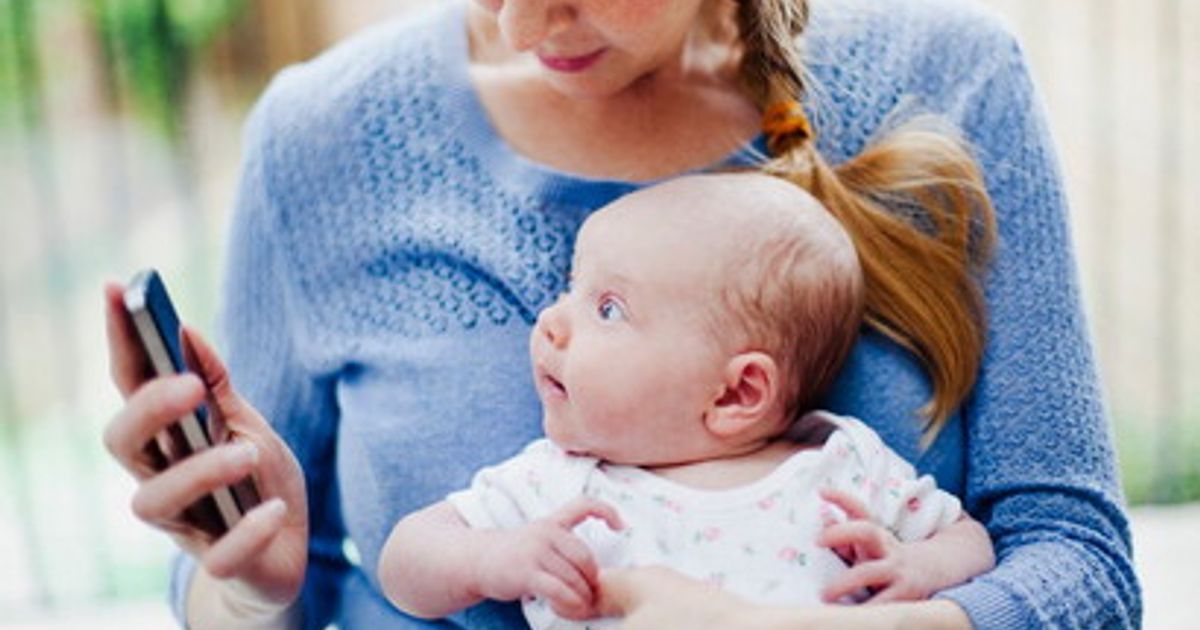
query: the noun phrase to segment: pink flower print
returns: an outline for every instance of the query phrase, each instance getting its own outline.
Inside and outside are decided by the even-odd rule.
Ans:
[[[777,505],[778,500],[781,496],[780,492],[776,491],[765,497],[757,502],[758,508],[763,511],[769,511]]]
[[[908,500],[906,507],[907,511],[911,513],[915,513],[920,510],[921,506],[921,500],[917,497],[913,497]]]
[[[807,563],[807,556],[796,548],[788,546],[780,549],[777,555],[779,559],[787,563],[794,563],[804,567]]]
[[[850,451],[844,445],[839,445],[835,450],[835,455],[839,458],[846,459],[849,455]]]
[[[682,514],[684,510],[683,506],[677,502],[663,495],[654,495],[651,499],[661,507],[677,514]]]
[[[722,535],[722,531],[719,527],[711,526],[696,532],[693,537],[693,542],[697,544],[705,542],[713,542],[719,539]]]

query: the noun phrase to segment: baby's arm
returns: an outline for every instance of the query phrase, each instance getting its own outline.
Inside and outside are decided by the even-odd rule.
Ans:
[[[598,570],[589,548],[571,532],[575,526],[589,517],[599,518],[615,529],[622,528],[618,515],[608,504],[583,497],[563,507],[548,516],[511,529],[471,528],[450,503],[444,501],[404,517],[392,530],[382,552],[377,573],[385,594],[394,605],[413,615],[425,618],[440,618],[486,599],[508,601],[531,595],[545,598],[558,616],[571,619],[583,619],[595,616]]]
[[[817,540],[818,545],[833,549],[851,565],[851,569],[827,585],[824,594],[827,601],[837,601],[865,590],[871,595],[864,601],[872,603],[923,600],[937,592],[962,583],[993,568],[995,561],[992,543],[985,529],[964,511],[956,521],[937,530],[927,538],[903,542],[885,527],[873,521],[864,505],[851,495],[834,490],[823,490],[822,497],[841,508],[850,517],[848,521],[828,525]]]

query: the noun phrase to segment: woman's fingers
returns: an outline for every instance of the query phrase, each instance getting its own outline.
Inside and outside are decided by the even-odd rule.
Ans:
[[[180,461],[166,470],[142,482],[132,497],[132,510],[142,520],[157,525],[169,521],[177,520],[182,511],[217,488],[230,485],[252,473],[258,459],[257,446],[247,441],[240,441],[203,450]]]
[[[111,378],[122,395],[128,397],[145,380],[152,374],[148,358],[142,350],[132,322],[124,307],[124,286],[111,282],[104,286],[105,301],[106,336],[109,348],[109,365]]]
[[[646,571],[651,569],[642,568],[638,569],[622,568],[618,569],[607,569],[601,573],[600,578],[601,586],[598,604],[599,613],[604,616],[611,617],[623,617],[633,610],[638,608],[643,598],[644,590],[640,585],[638,571]]]
[[[202,559],[205,570],[213,576],[222,579],[234,577],[241,573],[243,568],[249,563],[258,561],[261,554],[282,529],[287,511],[287,505],[282,499],[274,498],[259,505],[245,514],[235,526],[214,543],[212,547],[204,554]]]
[[[226,367],[216,352],[200,333],[190,326],[182,325],[182,332],[184,352],[188,364],[194,368],[204,381],[210,393],[210,403],[219,431],[213,435],[214,442],[226,439],[225,432],[231,430],[235,433],[251,434],[256,436],[272,432],[268,424],[255,412],[249,406],[233,387]],[[237,426],[225,426],[226,421]]]
[[[106,428],[103,437],[103,442],[111,454],[128,470],[140,480],[156,472],[155,463],[150,460],[145,450],[147,444],[155,435],[187,413],[197,408],[204,399],[204,389],[198,377],[191,374],[157,378],[136,389]]]

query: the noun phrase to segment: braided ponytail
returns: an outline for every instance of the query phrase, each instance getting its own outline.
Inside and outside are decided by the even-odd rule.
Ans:
[[[985,333],[984,303],[977,280],[990,251],[996,233],[992,208],[979,170],[963,141],[953,134],[910,125],[896,131],[845,163],[832,168],[816,150],[812,131],[800,111],[800,124],[781,124],[773,118],[783,115],[804,95],[803,68],[795,40],[808,23],[807,0],[739,0],[737,17],[742,39],[741,77],[750,96],[767,115],[764,119],[771,159],[762,168],[807,189],[842,223],[856,245],[865,279],[865,322],[916,355],[926,368],[933,386],[932,398],[920,411],[927,421],[925,440],[928,444],[972,389],[982,358]]]

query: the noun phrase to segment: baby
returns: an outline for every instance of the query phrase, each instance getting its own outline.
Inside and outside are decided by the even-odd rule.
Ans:
[[[485,599],[523,600],[526,617],[535,629],[598,616],[599,568],[658,564],[715,584],[752,601],[792,605],[868,597],[875,601],[924,597],[988,570],[994,562],[988,534],[927,476],[916,478],[914,470],[859,420],[812,409],[832,381],[860,332],[864,281],[850,237],[813,197],[790,183],[757,173],[688,176],[630,194],[592,214],[578,233],[570,290],[540,314],[530,339],[534,376],[543,406],[545,435],[512,459],[478,472],[470,487],[399,521],[388,539],[379,564],[379,579],[390,601],[411,614],[436,619]]]

